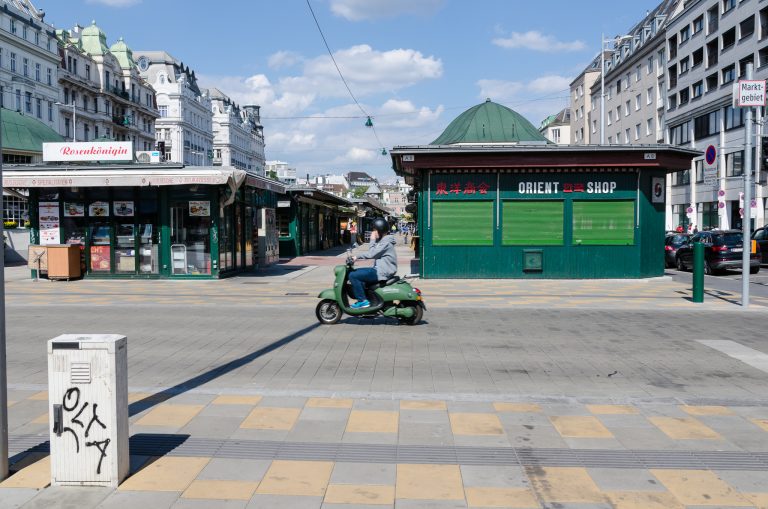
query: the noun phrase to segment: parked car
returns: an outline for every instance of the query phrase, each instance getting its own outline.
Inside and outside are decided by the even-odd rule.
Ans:
[[[759,247],[762,254],[761,264],[768,264],[768,226],[765,226],[754,231],[752,236],[752,240],[756,241]]]
[[[678,249],[690,239],[691,235],[686,233],[673,233],[675,232],[666,235],[664,246],[665,256],[665,267],[675,267],[676,261],[676,256]]]
[[[693,268],[693,244],[697,242],[704,244],[705,274],[715,274],[727,269],[741,269],[743,252],[743,233],[739,230],[717,230],[697,233],[683,245],[679,247],[676,256],[676,267],[681,271]],[[758,251],[750,255],[750,273],[755,274],[759,272],[760,266],[761,254],[758,247]]]

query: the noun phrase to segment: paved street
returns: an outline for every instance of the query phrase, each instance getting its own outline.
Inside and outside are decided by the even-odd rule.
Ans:
[[[0,485],[0,507],[157,507],[416,508],[503,507],[601,508],[612,507],[768,507],[768,348],[758,332],[768,310],[758,295],[749,311],[741,311],[737,293],[709,287],[705,304],[690,303],[690,286],[671,277],[645,281],[416,281],[428,306],[423,323],[409,328],[389,319],[346,319],[334,326],[320,326],[313,315],[317,292],[331,284],[331,267],[342,259],[333,255],[297,259],[257,275],[218,281],[118,281],[32,282],[11,271],[7,287],[10,440],[14,475]],[[49,481],[45,340],[70,332],[118,333],[128,335],[132,476],[116,491],[105,489],[46,488]],[[410,273],[408,252],[400,248],[401,273]]]

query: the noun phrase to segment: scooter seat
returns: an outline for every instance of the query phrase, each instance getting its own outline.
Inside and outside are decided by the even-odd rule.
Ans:
[[[376,290],[376,289],[394,284],[400,281],[402,279],[398,276],[394,276],[384,281],[379,281],[369,286],[368,289],[372,290]]]

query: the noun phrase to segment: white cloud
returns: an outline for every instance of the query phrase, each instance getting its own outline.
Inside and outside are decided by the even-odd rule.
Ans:
[[[477,83],[480,88],[480,93],[479,95],[481,99],[489,98],[495,102],[500,102],[516,96],[521,91],[526,87],[523,83],[511,81],[493,80],[484,79],[477,82]]]
[[[333,13],[350,21],[372,20],[410,14],[427,15],[434,13],[442,7],[444,0],[332,0],[330,6]]]
[[[547,52],[567,52],[580,51],[586,49],[586,44],[579,40],[568,42],[564,42],[557,40],[554,36],[545,35],[537,31],[530,31],[523,33],[513,32],[508,38],[497,38],[493,40],[493,43],[498,46],[511,49],[529,49],[534,51]]]
[[[87,0],[87,3],[92,4],[100,4],[112,7],[128,7],[139,4],[143,0]]]
[[[566,91],[565,94],[570,88],[570,84],[573,80],[573,78],[565,77],[554,75],[548,75],[535,79],[528,84],[528,90],[538,93],[548,93]]]
[[[382,105],[375,120],[377,122],[380,120],[389,127],[396,128],[413,128],[434,125],[444,111],[444,107],[442,105],[432,110],[426,107],[418,108],[410,101],[390,99]]]
[[[299,63],[302,59],[300,55],[294,52],[288,51],[280,51],[275,53],[269,57],[268,62],[269,67],[273,69],[281,69],[291,67]]]

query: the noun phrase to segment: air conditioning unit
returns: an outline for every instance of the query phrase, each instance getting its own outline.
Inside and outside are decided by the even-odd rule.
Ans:
[[[161,163],[161,151],[136,151],[136,158],[137,162],[142,163]]]

